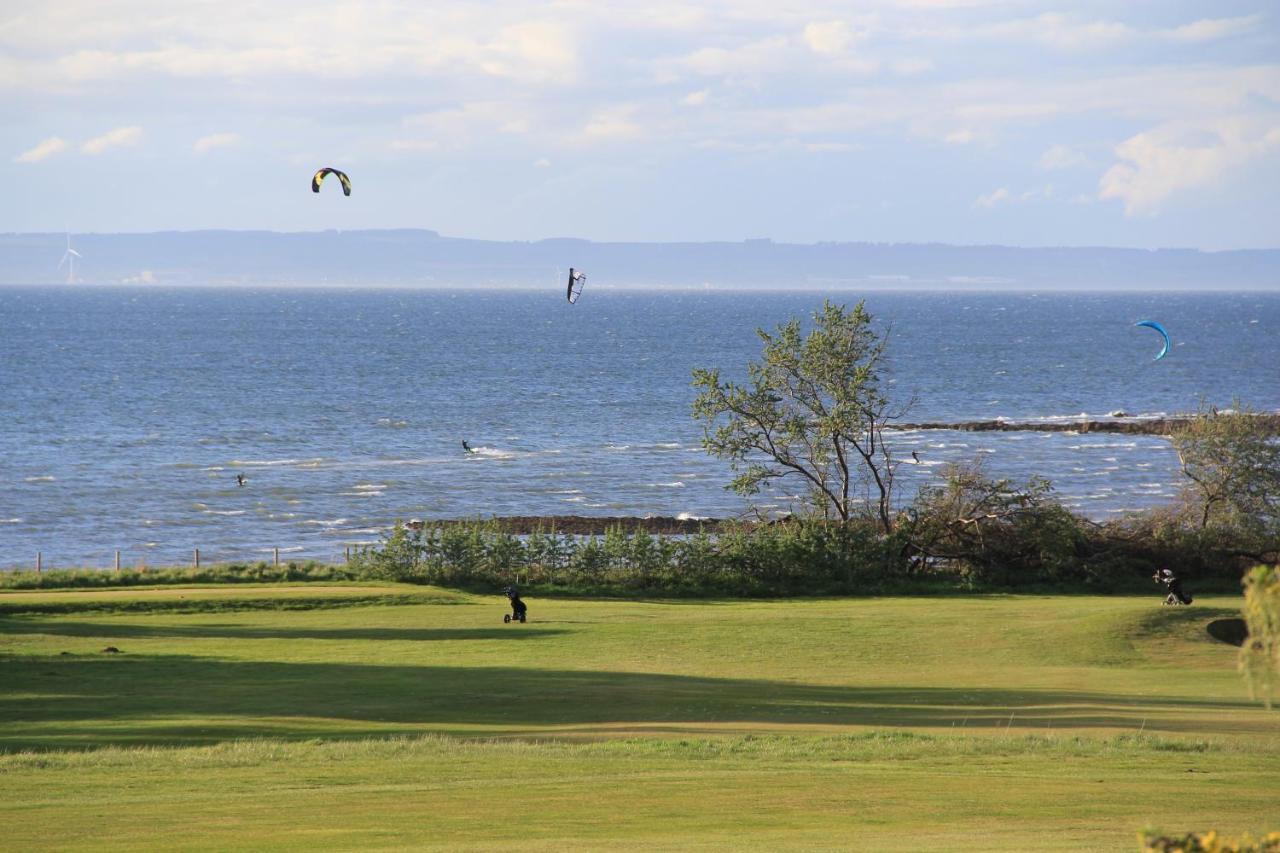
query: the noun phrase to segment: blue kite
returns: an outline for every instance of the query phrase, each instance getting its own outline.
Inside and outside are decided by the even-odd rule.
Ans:
[[[1141,320],[1134,324],[1136,328],[1138,326],[1151,328],[1160,333],[1163,338],[1163,346],[1159,353],[1156,355],[1154,360],[1158,360],[1164,357],[1168,353],[1171,343],[1170,336],[1159,322],[1151,320]]]

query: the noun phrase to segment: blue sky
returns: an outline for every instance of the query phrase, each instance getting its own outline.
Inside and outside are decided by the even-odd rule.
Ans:
[[[0,178],[7,189],[0,230],[96,232],[218,228],[294,230],[415,227],[466,237],[512,239],[576,236],[599,240],[733,240],[923,242],[1224,248],[1280,247],[1280,6],[1268,2],[892,0],[877,2],[489,2],[49,2],[0,8]],[[310,173],[325,164],[347,170],[356,188],[348,199],[333,185],[318,197],[309,191]]]

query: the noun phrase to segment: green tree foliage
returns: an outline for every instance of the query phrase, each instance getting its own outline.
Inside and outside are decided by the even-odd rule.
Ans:
[[[1052,487],[1046,479],[1035,477],[1020,486],[1009,479],[989,479],[979,462],[950,465],[943,469],[941,484],[922,487],[908,514],[911,518],[908,549],[919,567],[954,566],[971,579],[1004,584],[1031,581],[1056,581],[1080,577],[1085,571],[1085,538],[1078,519],[1051,499]]]
[[[1245,597],[1244,614],[1247,630],[1247,637],[1240,654],[1240,668],[1246,677],[1252,696],[1261,695],[1269,710],[1276,681],[1280,681],[1280,566],[1257,566],[1245,575],[1243,582]]]
[[[743,496],[757,495],[765,484],[787,478],[803,480],[809,494],[808,510],[819,517],[847,521],[865,510],[873,515],[883,533],[891,530],[895,463],[883,438],[886,426],[903,413],[893,410],[879,383],[885,359],[885,341],[872,327],[872,318],[860,301],[851,311],[827,301],[813,317],[813,328],[804,336],[799,319],[793,319],[772,333],[756,330],[763,344],[763,360],[747,364],[748,380],[744,385],[722,379],[719,368],[693,370],[693,385],[700,392],[693,404],[693,416],[704,424],[703,447],[713,455],[730,461],[737,476],[729,486]]]
[[[1271,543],[1273,553],[1280,533],[1280,429],[1275,418],[1267,417],[1237,403],[1232,412],[1219,414],[1203,408],[1194,418],[1174,431],[1172,442],[1181,462],[1182,472],[1192,481],[1184,496],[1197,516],[1201,527],[1217,526],[1234,527]]]

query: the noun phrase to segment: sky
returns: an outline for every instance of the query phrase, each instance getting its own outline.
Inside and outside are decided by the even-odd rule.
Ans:
[[[131,232],[159,230],[429,228],[450,236],[510,240],[570,237],[617,241],[779,240],[1227,249],[1280,247],[1280,5],[1271,0],[1131,0],[1127,2],[980,0],[589,2],[432,2],[9,0],[0,5],[0,232]],[[334,182],[311,194],[310,175],[324,165],[349,172],[355,192],[345,199]]]

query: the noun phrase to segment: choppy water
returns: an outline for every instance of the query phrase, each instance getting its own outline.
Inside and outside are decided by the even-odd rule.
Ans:
[[[206,560],[262,557],[278,546],[285,555],[334,558],[350,543],[374,540],[395,518],[527,514],[732,516],[744,510],[742,500],[724,490],[728,466],[703,454],[689,410],[691,368],[719,366],[734,374],[761,349],[752,329],[816,310],[826,295],[851,305],[859,294],[806,292],[626,292],[594,288],[572,307],[556,292],[490,291],[172,290],[0,287],[0,566],[28,565],[41,550],[47,565],[109,565],[117,548],[127,564],[181,562],[198,546]],[[891,332],[892,389],[904,399],[916,397],[911,420],[1066,417],[1123,410],[1134,415],[1193,410],[1201,399],[1226,407],[1235,395],[1259,408],[1280,409],[1280,294],[961,294],[866,293],[867,307]],[[1175,456],[1159,438],[1098,435],[928,432],[898,436],[901,457],[916,449],[922,463],[903,467],[912,489],[948,461],[984,456],[989,473],[1021,479],[1036,473],[1053,479],[1063,501],[1095,517],[1170,500],[1179,486]],[[1176,341],[1169,357],[1155,363],[1158,335],[1130,324],[1145,317],[1163,321]],[[479,451],[464,456],[463,438]]]

